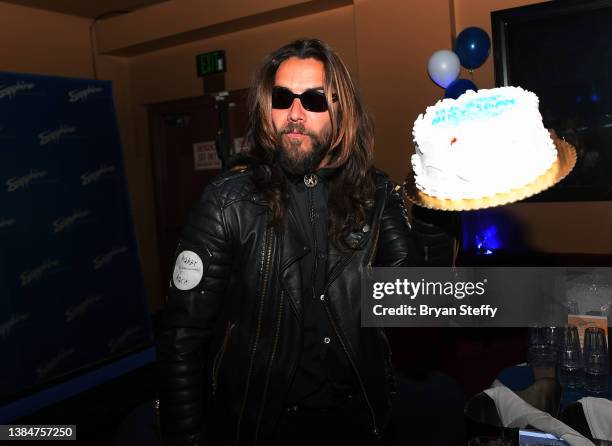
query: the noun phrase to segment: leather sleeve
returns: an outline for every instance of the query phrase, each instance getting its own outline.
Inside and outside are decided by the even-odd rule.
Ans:
[[[412,209],[412,229],[419,254],[425,266],[452,266],[454,259],[455,242],[459,237],[460,220],[458,212],[432,210],[415,205]]]
[[[378,249],[375,262],[375,266],[397,267],[400,266],[416,266],[421,264],[416,245],[413,238],[407,212],[400,189],[396,187],[394,188],[391,182],[387,181],[386,185],[387,191],[386,204],[381,218],[378,238]]]
[[[160,333],[157,338],[159,415],[162,435],[165,445],[198,445],[202,443],[205,406],[204,396],[205,392],[204,372],[205,354],[212,335],[212,329],[220,311],[231,268],[231,245],[225,225],[217,188],[209,186],[192,209],[180,236],[175,257],[175,262],[185,253],[192,258],[200,257],[202,270],[201,279],[198,272],[182,277],[178,272],[176,262],[171,277],[168,299],[162,313]]]
[[[408,215],[400,188],[396,187],[389,181],[387,185],[388,192],[386,202],[381,221],[378,249],[375,266],[451,266],[453,261],[455,237],[457,230],[457,216],[453,213],[438,211],[433,211],[415,206],[413,210],[413,225],[411,226],[408,219]]]

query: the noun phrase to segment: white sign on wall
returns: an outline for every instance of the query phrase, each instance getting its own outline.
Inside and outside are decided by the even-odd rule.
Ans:
[[[194,158],[194,170],[198,171],[203,170],[218,170],[222,168],[222,164],[217,154],[216,145],[214,141],[206,141],[193,144]]]

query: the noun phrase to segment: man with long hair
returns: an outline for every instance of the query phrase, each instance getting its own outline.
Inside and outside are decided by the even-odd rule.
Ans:
[[[268,55],[254,78],[250,98],[249,152],[240,165],[212,181],[195,205],[180,238],[158,345],[160,380],[160,423],[166,445],[211,444],[218,445],[379,444],[389,422],[395,383],[388,343],[382,328],[361,328],[360,292],[361,276],[372,266],[405,266],[450,263],[452,237],[434,225],[415,220],[411,228],[399,189],[386,176],[373,167],[373,133],[371,123],[349,73],[343,62],[328,45],[317,39],[303,39],[287,45]]]

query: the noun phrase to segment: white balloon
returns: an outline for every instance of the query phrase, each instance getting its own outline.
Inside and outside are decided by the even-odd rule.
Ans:
[[[435,83],[443,88],[447,88],[448,85],[458,78],[461,66],[459,58],[453,51],[447,50],[438,50],[432,54],[428,62],[428,72],[431,78]]]

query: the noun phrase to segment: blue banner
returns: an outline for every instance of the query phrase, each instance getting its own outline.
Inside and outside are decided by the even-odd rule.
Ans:
[[[151,331],[122,161],[122,153],[110,82],[12,73],[0,73],[0,359],[0,401],[38,389],[67,375],[86,370],[152,343]]]

